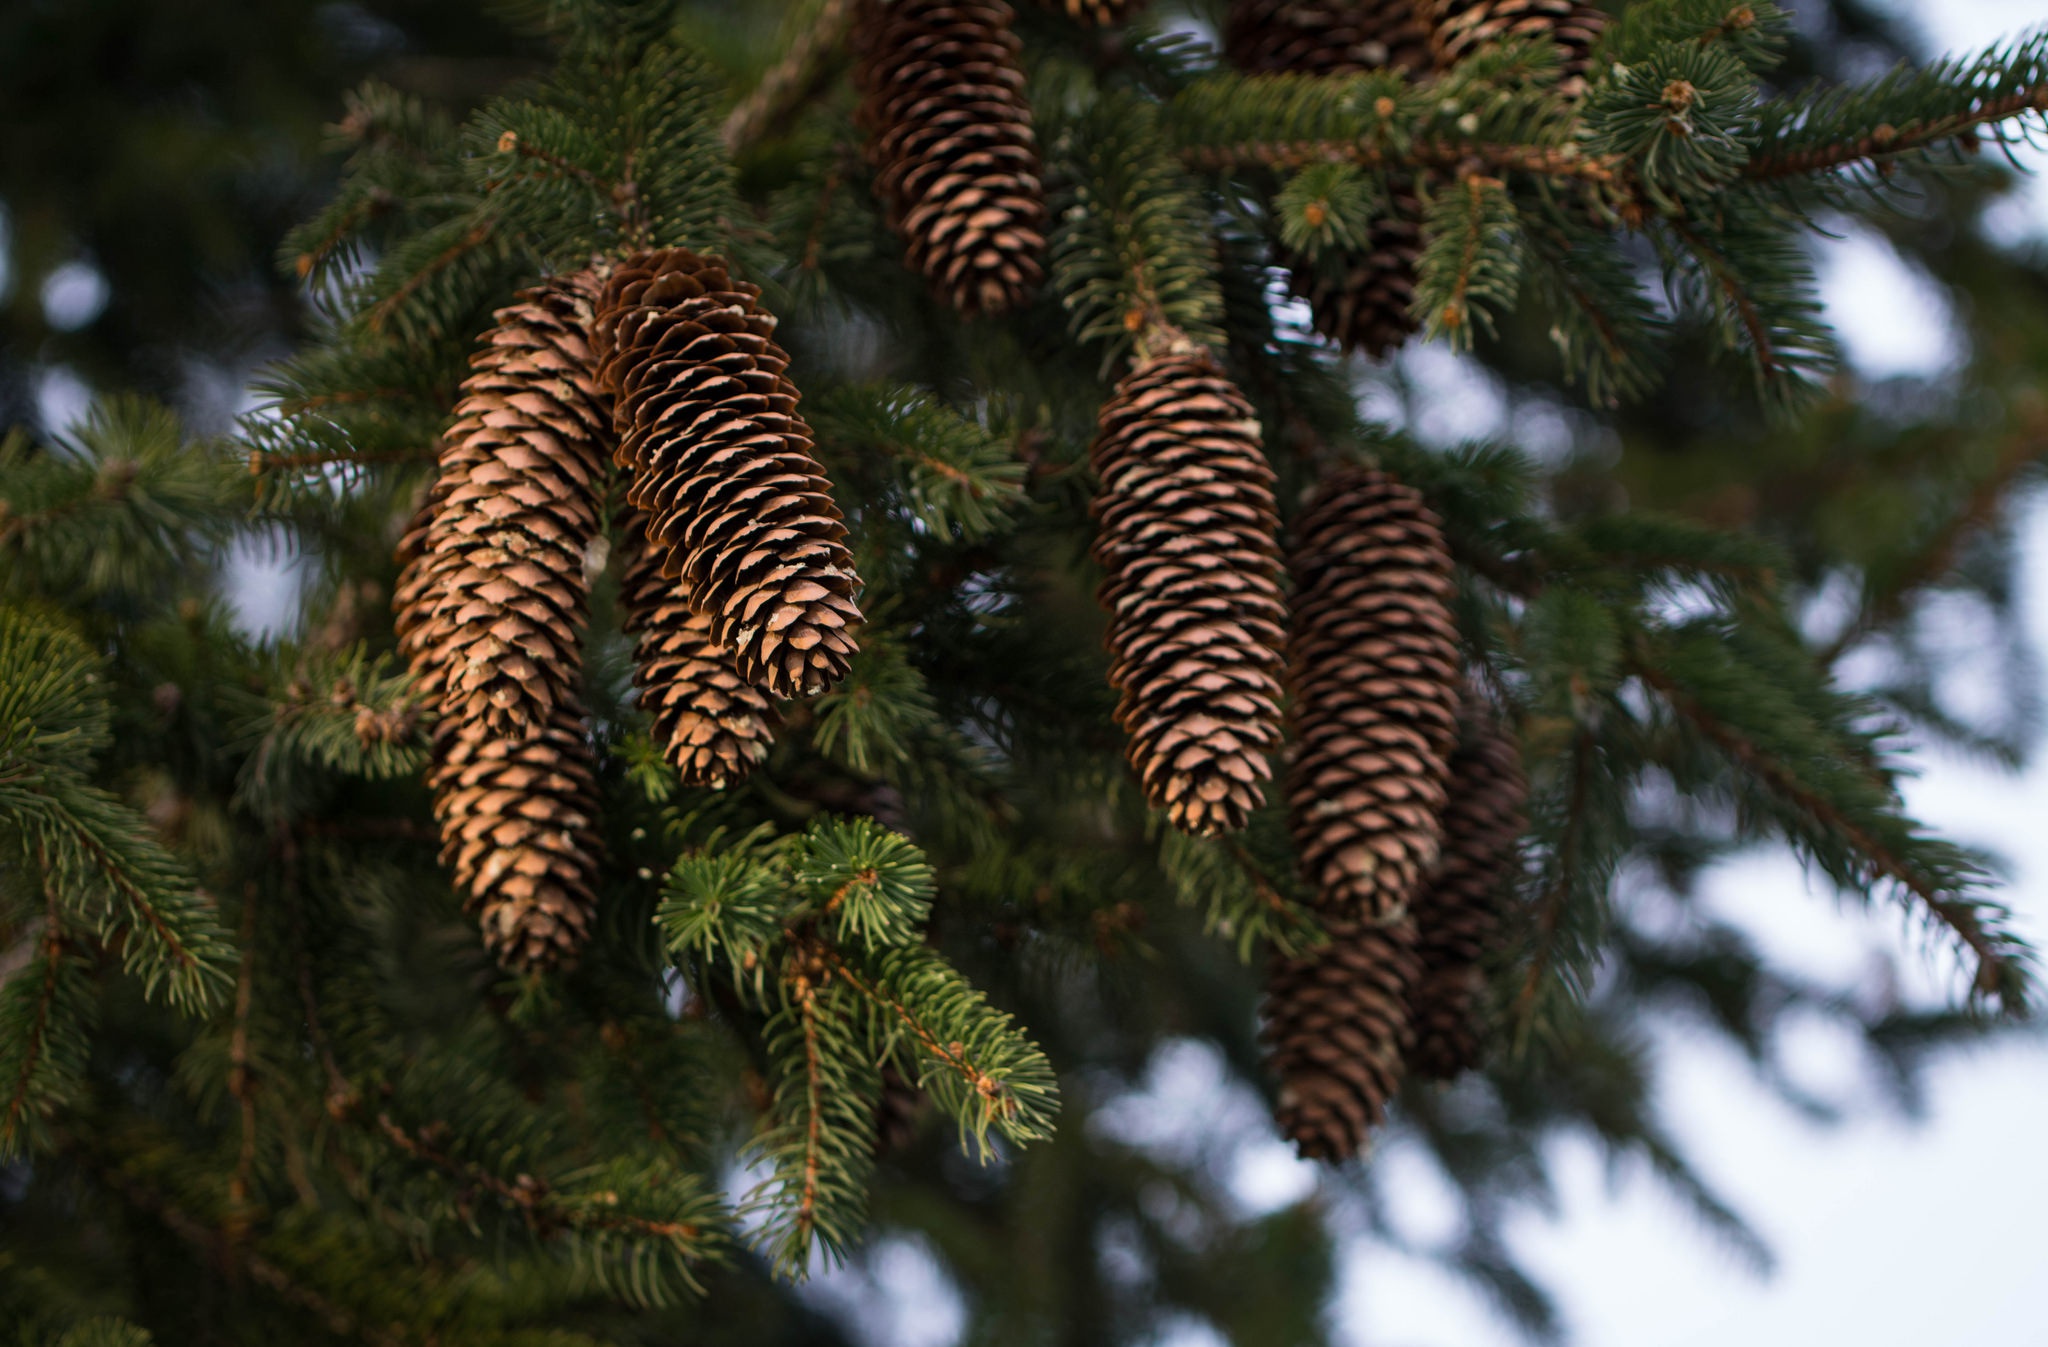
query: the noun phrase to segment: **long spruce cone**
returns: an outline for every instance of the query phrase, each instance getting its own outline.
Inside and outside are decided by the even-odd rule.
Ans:
[[[407,561],[394,597],[399,646],[419,680],[420,691],[441,717],[475,723],[478,733],[508,734],[548,722],[554,706],[576,695],[589,589],[585,560],[599,532],[598,481],[603,477],[611,417],[609,400],[598,391],[585,331],[596,283],[581,276],[539,286],[502,311],[474,360],[452,423],[440,442],[438,480],[400,554]]]
[[[1110,681],[1122,693],[1116,717],[1129,736],[1128,754],[1152,806],[1166,810],[1175,827],[1201,834],[1240,829],[1262,801],[1270,751],[1280,740],[1280,647],[1285,611],[1280,589],[1272,472],[1262,455],[1254,410],[1206,352],[1182,340],[1167,353],[1142,361],[1123,379],[1102,411],[1092,457],[1101,484],[1094,555],[1107,574],[1100,598],[1109,615]]]
[[[628,503],[645,513],[666,574],[679,578],[689,605],[709,616],[713,640],[729,651],[742,678],[779,698],[814,694],[844,675],[855,646],[851,628],[861,620],[854,596],[859,582],[844,540],[846,532],[798,409],[798,392],[785,373],[789,357],[770,339],[776,320],[758,306],[758,288],[730,277],[724,262],[675,248],[638,256],[618,265],[604,288],[594,327],[602,386],[615,395],[619,463],[630,471]]]
[[[1248,73],[1293,73],[1327,76],[1355,74],[1391,66],[1414,72],[1428,71],[1433,61],[1430,31],[1408,0],[1233,0],[1225,14],[1222,37],[1225,55],[1233,66]]]
[[[1295,958],[1275,958],[1268,974],[1262,1033],[1269,1068],[1278,1082],[1276,1121],[1304,1158],[1343,1161],[1360,1153],[1372,1128],[1384,1120],[1388,1103],[1402,1080],[1404,1059],[1412,1040],[1407,998],[1417,976],[1415,920],[1404,914],[1383,923],[1334,916],[1323,920],[1330,942]]]
[[[768,696],[739,676],[730,655],[713,639],[711,617],[691,608],[675,582],[662,574],[659,553],[647,544],[644,515],[629,511],[618,529],[625,558],[621,589],[625,633],[635,637],[634,677],[642,706],[652,718],[655,739],[686,785],[721,789],[741,779],[768,755],[776,716]]]
[[[524,971],[560,966],[571,961],[587,936],[595,906],[597,798],[589,743],[578,707],[560,703],[546,725],[505,736],[478,736],[461,723],[444,721],[438,726],[434,765],[428,776],[443,839],[441,860],[453,870],[458,888],[469,896],[468,909],[478,913],[485,943],[506,967]]]
[[[1234,66],[1249,73],[1291,73],[1335,77],[1391,68],[1414,76],[1431,70],[1434,58],[1430,29],[1410,0],[1234,0],[1224,17],[1224,52]],[[1423,207],[1412,179],[1390,177],[1388,211],[1369,225],[1362,252],[1313,261],[1287,254],[1278,259],[1289,268],[1293,291],[1309,302],[1314,329],[1346,350],[1360,350],[1378,360],[1398,349],[1419,327],[1411,313],[1422,246]]]
[[[479,352],[440,452],[440,476],[400,548],[403,570],[394,598],[400,643],[427,705],[438,715],[430,783],[444,854],[468,908],[480,913],[486,945],[509,967],[530,971],[570,960],[589,926],[597,849],[591,756],[576,699],[588,587],[587,557],[598,532],[598,493],[610,420],[608,400],[597,390],[585,333],[595,282],[581,276],[543,285],[502,311]]]
[[[1435,65],[1440,69],[1450,68],[1489,46],[1502,41],[1547,36],[1561,48],[1563,67],[1560,91],[1572,98],[1585,92],[1591,52],[1608,20],[1603,11],[1580,0],[1419,0],[1428,20]]]
[[[1388,921],[1403,913],[1439,853],[1449,754],[1457,742],[1460,677],[1456,627],[1448,606],[1453,592],[1451,566],[1439,525],[1418,493],[1378,470],[1352,469],[1324,482],[1297,522],[1289,563],[1295,586],[1288,650],[1297,743],[1286,775],[1290,825],[1300,861],[1323,910],[1338,916]]]
[[[859,50],[854,76],[862,94],[860,118],[869,135],[868,153],[894,228],[906,241],[906,262],[963,314],[997,315],[1021,304],[1042,280],[1045,206],[1040,161],[1010,5],[1001,0],[862,0],[855,27]],[[1122,7],[1097,2],[1081,8],[1099,11]]]
[[[1415,901],[1420,971],[1410,1003],[1416,1038],[1406,1060],[1411,1074],[1445,1081],[1479,1064],[1483,1054],[1487,989],[1482,960],[1498,939],[1502,923],[1502,884],[1515,859],[1518,841],[1526,829],[1526,783],[1517,744],[1489,714],[1468,717],[1467,738],[1450,760],[1449,800],[1444,812],[1444,848],[1436,871]]]

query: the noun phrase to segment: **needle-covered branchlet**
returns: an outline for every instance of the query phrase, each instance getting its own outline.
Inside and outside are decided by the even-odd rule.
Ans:
[[[817,694],[844,675],[855,646],[857,579],[842,522],[798,407],[798,392],[786,373],[789,358],[771,339],[776,320],[758,305],[759,288],[733,278],[722,261],[673,248],[635,256],[613,270],[599,303],[595,329],[603,388],[616,396],[617,460],[630,474],[628,501],[644,514],[665,574],[678,578],[689,606],[708,615],[713,639],[729,652],[741,677],[779,698]]]
[[[659,554],[647,544],[644,515],[629,510],[617,529],[624,555],[620,594],[626,634],[635,637],[634,676],[642,708],[650,715],[655,740],[686,786],[721,789],[741,779],[768,755],[777,718],[769,696],[739,675],[728,652],[713,639],[711,617],[691,608],[676,581],[662,574]]]
[[[906,262],[959,311],[969,315],[997,315],[1022,304],[1043,278],[1045,207],[1041,164],[1010,5],[1001,0],[862,0],[855,22],[856,75],[875,184],[906,247]],[[1081,7],[1092,11],[1119,7],[1095,3]]]
[[[1518,743],[1488,710],[1468,710],[1464,740],[1451,758],[1442,852],[1436,869],[1414,902],[1420,970],[1410,1005],[1416,1034],[1407,1058],[1410,1072],[1422,1077],[1448,1080],[1479,1065],[1484,1054],[1488,1008],[1485,961],[1499,941],[1503,925],[1504,885],[1516,862],[1520,840],[1527,827],[1525,808],[1527,789]]]
[[[1094,552],[1106,575],[1100,598],[1109,615],[1110,680],[1121,696],[1116,716],[1129,737],[1128,754],[1150,802],[1186,832],[1213,833],[1238,829],[1262,800],[1269,753],[1280,741],[1280,648],[1284,620],[1272,472],[1261,451],[1259,427],[1250,405],[1208,354],[1182,339],[1136,365],[1101,411],[1092,457],[1101,485]]]

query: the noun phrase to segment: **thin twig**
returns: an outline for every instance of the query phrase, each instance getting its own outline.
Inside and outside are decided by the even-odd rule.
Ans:
[[[755,88],[730,112],[721,133],[729,153],[738,153],[758,143],[819,92],[844,51],[855,8],[855,0],[825,0],[814,17],[777,64],[769,69]]]

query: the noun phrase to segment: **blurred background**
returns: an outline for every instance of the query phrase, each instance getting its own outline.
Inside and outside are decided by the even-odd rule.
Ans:
[[[1959,975],[1890,909],[1861,909],[1772,852],[1726,853],[1673,819],[1670,858],[1625,885],[1625,919],[1646,950],[1603,982],[1634,1095],[1608,1125],[1598,1107],[1500,1121],[1492,1094],[1420,1099],[1367,1166],[1335,1175],[1301,1163],[1274,1136],[1240,1044],[1174,1004],[1135,1018],[1169,1037],[1134,1056],[1135,1033],[1099,1050],[1074,1084],[1066,1172],[1084,1193],[1113,1168],[1128,1178],[1127,1202],[1073,1198],[1072,1238],[1115,1303],[1064,1310],[1130,1321],[1159,1347],[1295,1342],[1303,1320],[1334,1342],[1392,1347],[1484,1347],[1546,1337],[1596,1347],[1710,1344],[2048,1342],[2039,1274],[2048,1261],[2048,1157],[2036,1137],[2048,1104],[2048,1057],[2037,1033],[1958,1018]],[[1376,414],[1430,443],[1509,438],[1555,465],[1561,502],[1616,496],[1793,539],[1810,632],[1850,684],[1879,693],[1907,719],[1921,773],[1907,797],[1919,817],[2002,858],[2020,932],[2048,941],[2048,771],[2037,764],[2040,642],[2048,635],[2048,506],[2036,488],[2048,443],[2048,185],[2019,171],[2048,161],[2026,153],[1926,189],[1906,210],[1845,208],[1814,246],[1823,299],[1847,361],[1828,403],[1797,429],[1765,427],[1731,390],[1680,374],[1644,406],[1595,416],[1528,372],[1542,330],[1509,331],[1473,359],[1424,348],[1358,373],[1359,395]],[[102,392],[141,389],[176,404],[194,434],[225,434],[253,404],[249,381],[305,329],[304,299],[273,251],[331,184],[321,127],[342,115],[344,91],[370,73],[459,110],[538,62],[480,0],[10,0],[0,23],[0,420],[60,433]],[[866,1255],[797,1292],[801,1307],[874,1347],[934,1347],[986,1339],[1001,1297],[962,1289],[977,1235],[947,1230],[906,1171]],[[2048,18],[2028,0],[1802,0],[1788,80],[1869,78],[1900,60],[1976,51]],[[300,566],[251,530],[232,569],[231,598],[252,630],[289,631]],[[1183,1311],[1203,1298],[1172,1282],[1239,1246],[1250,1263],[1234,1294],[1309,1297],[1286,1312]],[[706,22],[715,55],[742,71],[772,47],[775,22],[731,5],[730,23]],[[1297,1216],[1338,1234],[1288,1243]],[[1650,957],[1651,946],[1698,952],[1683,968]],[[1205,10],[1162,6],[1182,26],[1200,27]],[[1514,1130],[1516,1147],[1477,1146]]]

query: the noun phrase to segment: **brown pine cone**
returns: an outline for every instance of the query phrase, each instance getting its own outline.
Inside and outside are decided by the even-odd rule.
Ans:
[[[1563,67],[1560,91],[1575,98],[1586,89],[1591,51],[1608,21],[1604,11],[1578,0],[1420,0],[1430,25],[1434,63],[1438,69],[1448,69],[1489,45],[1505,40],[1548,36],[1561,47]]]
[[[1042,280],[1045,209],[1040,160],[1019,62],[1021,45],[1011,29],[1014,12],[1004,0],[862,0],[855,29],[859,49],[854,77],[862,95],[860,119],[869,134],[868,155],[877,172],[876,186],[907,249],[905,261],[963,314],[998,315],[1022,303]]]
[[[1411,1040],[1407,998],[1417,973],[1414,920],[1406,914],[1383,924],[1336,917],[1324,919],[1330,942],[1297,958],[1275,958],[1268,973],[1262,1033],[1269,1068],[1279,1083],[1275,1120],[1304,1158],[1343,1161],[1362,1151],[1371,1128],[1381,1123],[1403,1076],[1403,1059]]]
[[[1286,775],[1290,824],[1300,861],[1324,911],[1341,916],[1387,920],[1403,912],[1439,853],[1448,756],[1456,742],[1460,677],[1456,627],[1449,608],[1454,582],[1439,524],[1418,493],[1377,470],[1351,469],[1324,482],[1297,522],[1289,564],[1296,585],[1288,644],[1297,743]]]
[[[599,490],[611,420],[610,400],[598,391],[585,331],[596,282],[586,274],[541,285],[496,315],[499,324],[486,335],[439,451],[440,475],[399,553],[406,562],[394,598],[399,644],[429,705],[442,717],[476,723],[485,734],[512,734],[547,723],[555,706],[574,698],[581,681],[581,652],[589,586],[586,561],[599,529]]]
[[[1449,799],[1443,815],[1444,846],[1436,871],[1415,900],[1420,970],[1410,1004],[1417,1035],[1407,1058],[1411,1073],[1445,1081],[1478,1065],[1482,1057],[1487,990],[1482,960],[1497,940],[1502,922],[1502,883],[1515,864],[1518,843],[1526,828],[1526,784],[1518,746],[1488,712],[1468,716],[1467,737],[1450,761]]]
[[[861,620],[854,596],[858,584],[843,525],[797,406],[799,394],[785,373],[789,358],[770,338],[776,320],[758,306],[758,288],[730,277],[724,262],[676,249],[640,255],[617,266],[603,290],[595,323],[601,384],[616,397],[619,463],[631,472],[628,503],[646,513],[666,573],[679,578],[691,607],[710,616],[712,634],[744,679],[778,697],[810,696],[843,676],[856,645],[850,629]]]
[[[1232,0],[1224,19],[1222,39],[1226,57],[1233,66],[1249,73],[1294,73],[1325,76],[1350,75],[1392,66],[1415,73],[1430,70],[1433,56],[1428,26],[1419,19],[1410,0]]]
[[[568,964],[587,936],[595,905],[597,795],[592,770],[592,752],[578,707],[562,703],[545,726],[509,735],[477,734],[474,723],[444,721],[436,728],[435,763],[428,776],[443,839],[442,862],[452,867],[458,888],[468,895],[467,909],[479,912],[486,946],[510,969],[529,971]]]
[[[1122,380],[1101,413],[1092,458],[1101,484],[1094,555],[1107,574],[1100,598],[1110,617],[1107,640],[1112,657],[1110,682],[1122,694],[1116,717],[1129,735],[1128,754],[1150,801],[1184,831],[1203,834],[1239,829],[1262,800],[1268,753],[1280,741],[1279,653],[1285,610],[1279,588],[1272,472],[1262,454],[1255,412],[1207,353],[1185,342],[1171,353],[1142,361]]]
[[[1423,205],[1409,183],[1402,183],[1391,197],[1388,212],[1369,226],[1365,252],[1327,259],[1321,264],[1295,259],[1290,275],[1293,290],[1309,301],[1314,329],[1346,350],[1361,350],[1374,359],[1382,359],[1400,348],[1420,327],[1412,312],[1422,249]]]
[[[635,681],[642,706],[652,718],[655,739],[686,785],[721,789],[743,777],[768,755],[777,718],[767,695],[739,676],[728,653],[711,637],[711,618],[690,608],[678,584],[661,574],[659,554],[646,544],[644,515],[632,510],[621,521],[619,532],[625,560],[621,589],[625,634],[635,636]]]

